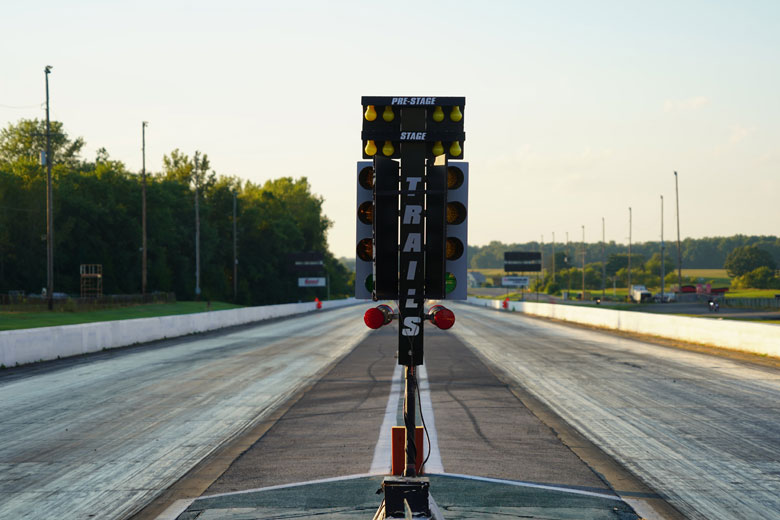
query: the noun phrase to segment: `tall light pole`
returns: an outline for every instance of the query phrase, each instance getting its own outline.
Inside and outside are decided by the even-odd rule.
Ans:
[[[237,218],[237,191],[233,191],[233,253],[234,259],[233,276],[233,280],[234,302],[237,302],[237,270],[238,266],[237,251],[237,226],[236,222]]]
[[[628,280],[629,302],[632,300],[631,296],[631,256],[632,234],[632,209],[633,208],[629,207],[629,236],[628,259]]]
[[[142,121],[142,295],[145,296],[147,289],[147,222],[146,199],[146,184],[145,161],[145,129],[148,124],[146,121]]]
[[[195,244],[196,266],[196,273],[195,271],[196,281],[195,293],[196,301],[200,299],[201,290],[200,285],[200,251],[199,206],[198,183],[199,154],[196,150],[194,160],[194,170],[195,192]]]
[[[47,182],[47,222],[46,227],[47,231],[46,235],[47,239],[47,302],[48,310],[53,310],[53,203],[52,170],[51,143],[50,120],[49,86],[48,79],[52,67],[47,65],[44,70],[45,74],[46,96],[46,160]]]
[[[605,256],[605,219],[606,218],[602,217],[602,279],[601,283],[602,289],[602,302],[605,298],[605,265],[606,261]]]
[[[570,256],[569,238],[569,234],[567,230],[566,235],[566,264],[568,275],[568,284],[567,288],[568,294],[568,298],[571,298],[571,268],[569,262]]]
[[[581,301],[585,302],[585,258],[586,254],[585,249],[585,227],[586,226],[582,225],[582,290]]]
[[[678,180],[678,176],[676,171],[674,171],[675,182],[676,204],[677,235],[678,268],[678,293],[682,293],[682,283],[681,268],[682,264],[681,255],[680,227],[679,203]]]
[[[555,268],[556,270],[555,261],[555,234],[556,233],[552,232],[552,279],[553,285],[555,282]]]
[[[665,249],[663,227],[664,222],[663,215],[663,195],[660,196],[661,202],[661,297],[660,301],[663,303],[665,291]]]

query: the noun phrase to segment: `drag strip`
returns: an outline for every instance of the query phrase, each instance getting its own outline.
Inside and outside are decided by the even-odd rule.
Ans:
[[[363,307],[351,307],[201,336],[195,336],[80,358],[49,363],[42,367],[26,367],[0,372],[0,502],[0,518],[125,518],[137,511],[222,444],[245,431],[286,401],[295,391],[318,377],[364,338],[367,331],[361,320]]]
[[[455,310],[459,320],[453,332],[474,350],[541,401],[581,433],[661,493],[687,517],[695,519],[769,518],[780,510],[780,373],[776,369],[709,355],[669,348],[605,333],[556,324],[511,313],[458,305]]]

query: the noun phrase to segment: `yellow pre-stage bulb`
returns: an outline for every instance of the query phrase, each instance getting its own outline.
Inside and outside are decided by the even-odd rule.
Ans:
[[[463,115],[458,106],[454,106],[450,114],[450,119],[454,122],[458,122],[462,120]]]
[[[443,154],[444,154],[444,149],[441,141],[436,141],[433,146],[432,151],[433,155],[435,156],[439,156]]]
[[[393,121],[394,119],[394,113],[391,106],[385,106],[385,108],[383,112],[383,116],[384,121],[389,122]]]
[[[391,141],[385,141],[385,142],[382,149],[384,155],[387,156],[392,156],[394,152],[394,147]]]
[[[444,118],[444,114],[441,106],[436,106],[432,115],[432,119],[436,122],[442,122]]]
[[[369,104],[364,114],[365,119],[370,122],[376,120],[377,116],[377,114],[374,106]]]
[[[374,156],[377,152],[377,148],[375,143],[373,140],[369,140],[366,145],[364,150],[367,156]]]
[[[454,141],[451,145],[449,151],[450,155],[454,157],[457,157],[461,155],[462,151],[458,141]]]

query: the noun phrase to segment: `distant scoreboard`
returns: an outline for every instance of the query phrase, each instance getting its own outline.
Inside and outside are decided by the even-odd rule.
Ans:
[[[504,272],[541,272],[541,252],[504,252]]]

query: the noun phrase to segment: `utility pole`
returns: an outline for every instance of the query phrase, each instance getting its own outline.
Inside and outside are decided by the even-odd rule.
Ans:
[[[629,207],[629,235],[628,258],[628,283],[629,303],[631,300],[631,286],[632,288],[631,281],[631,256],[632,234],[632,209],[633,208]]]
[[[200,253],[199,206],[198,183],[199,152],[196,151],[194,158],[194,170],[195,192],[195,244],[196,266],[196,274],[195,272],[196,280],[195,295],[196,301],[200,299],[201,290],[200,285]]]
[[[661,200],[661,298],[660,300],[662,304],[664,300],[665,286],[665,249],[663,227],[663,195],[660,196]]]
[[[555,268],[556,270],[555,261],[555,234],[556,233],[552,232],[552,282],[555,283]]]
[[[566,235],[566,264],[568,275],[568,285],[567,289],[568,293],[568,298],[571,298],[571,272],[570,259],[569,234],[567,230]]]
[[[46,96],[46,160],[47,182],[47,223],[46,227],[47,231],[47,305],[49,311],[53,310],[53,197],[52,174],[51,140],[50,123],[50,112],[49,89],[48,77],[51,71],[52,67],[47,65],[44,70],[45,74]]]
[[[585,302],[585,259],[586,255],[585,248],[585,227],[586,226],[582,225],[582,290],[581,301]]]
[[[234,258],[233,279],[234,303],[237,302],[237,270],[238,266],[237,251],[237,226],[236,222],[237,216],[237,191],[233,191],[233,254]]]
[[[605,267],[606,262],[605,253],[605,219],[606,218],[602,217],[602,278],[601,282],[602,294],[602,302],[605,298],[605,278],[606,274]]]
[[[678,268],[678,293],[682,293],[682,283],[681,268],[682,264],[681,255],[680,227],[679,203],[678,180],[678,176],[676,171],[674,171],[675,182],[676,204],[677,235]]]
[[[542,282],[544,279],[544,260],[543,249],[544,245],[543,238],[543,233],[540,240],[540,251],[541,261],[540,259],[541,268],[540,272],[537,276],[537,280],[536,287],[537,287],[536,296],[537,304],[539,301],[539,276],[541,275]]]
[[[148,124],[146,121],[142,121],[142,296],[145,296],[147,289],[147,229],[146,194],[145,152],[145,129]]]

